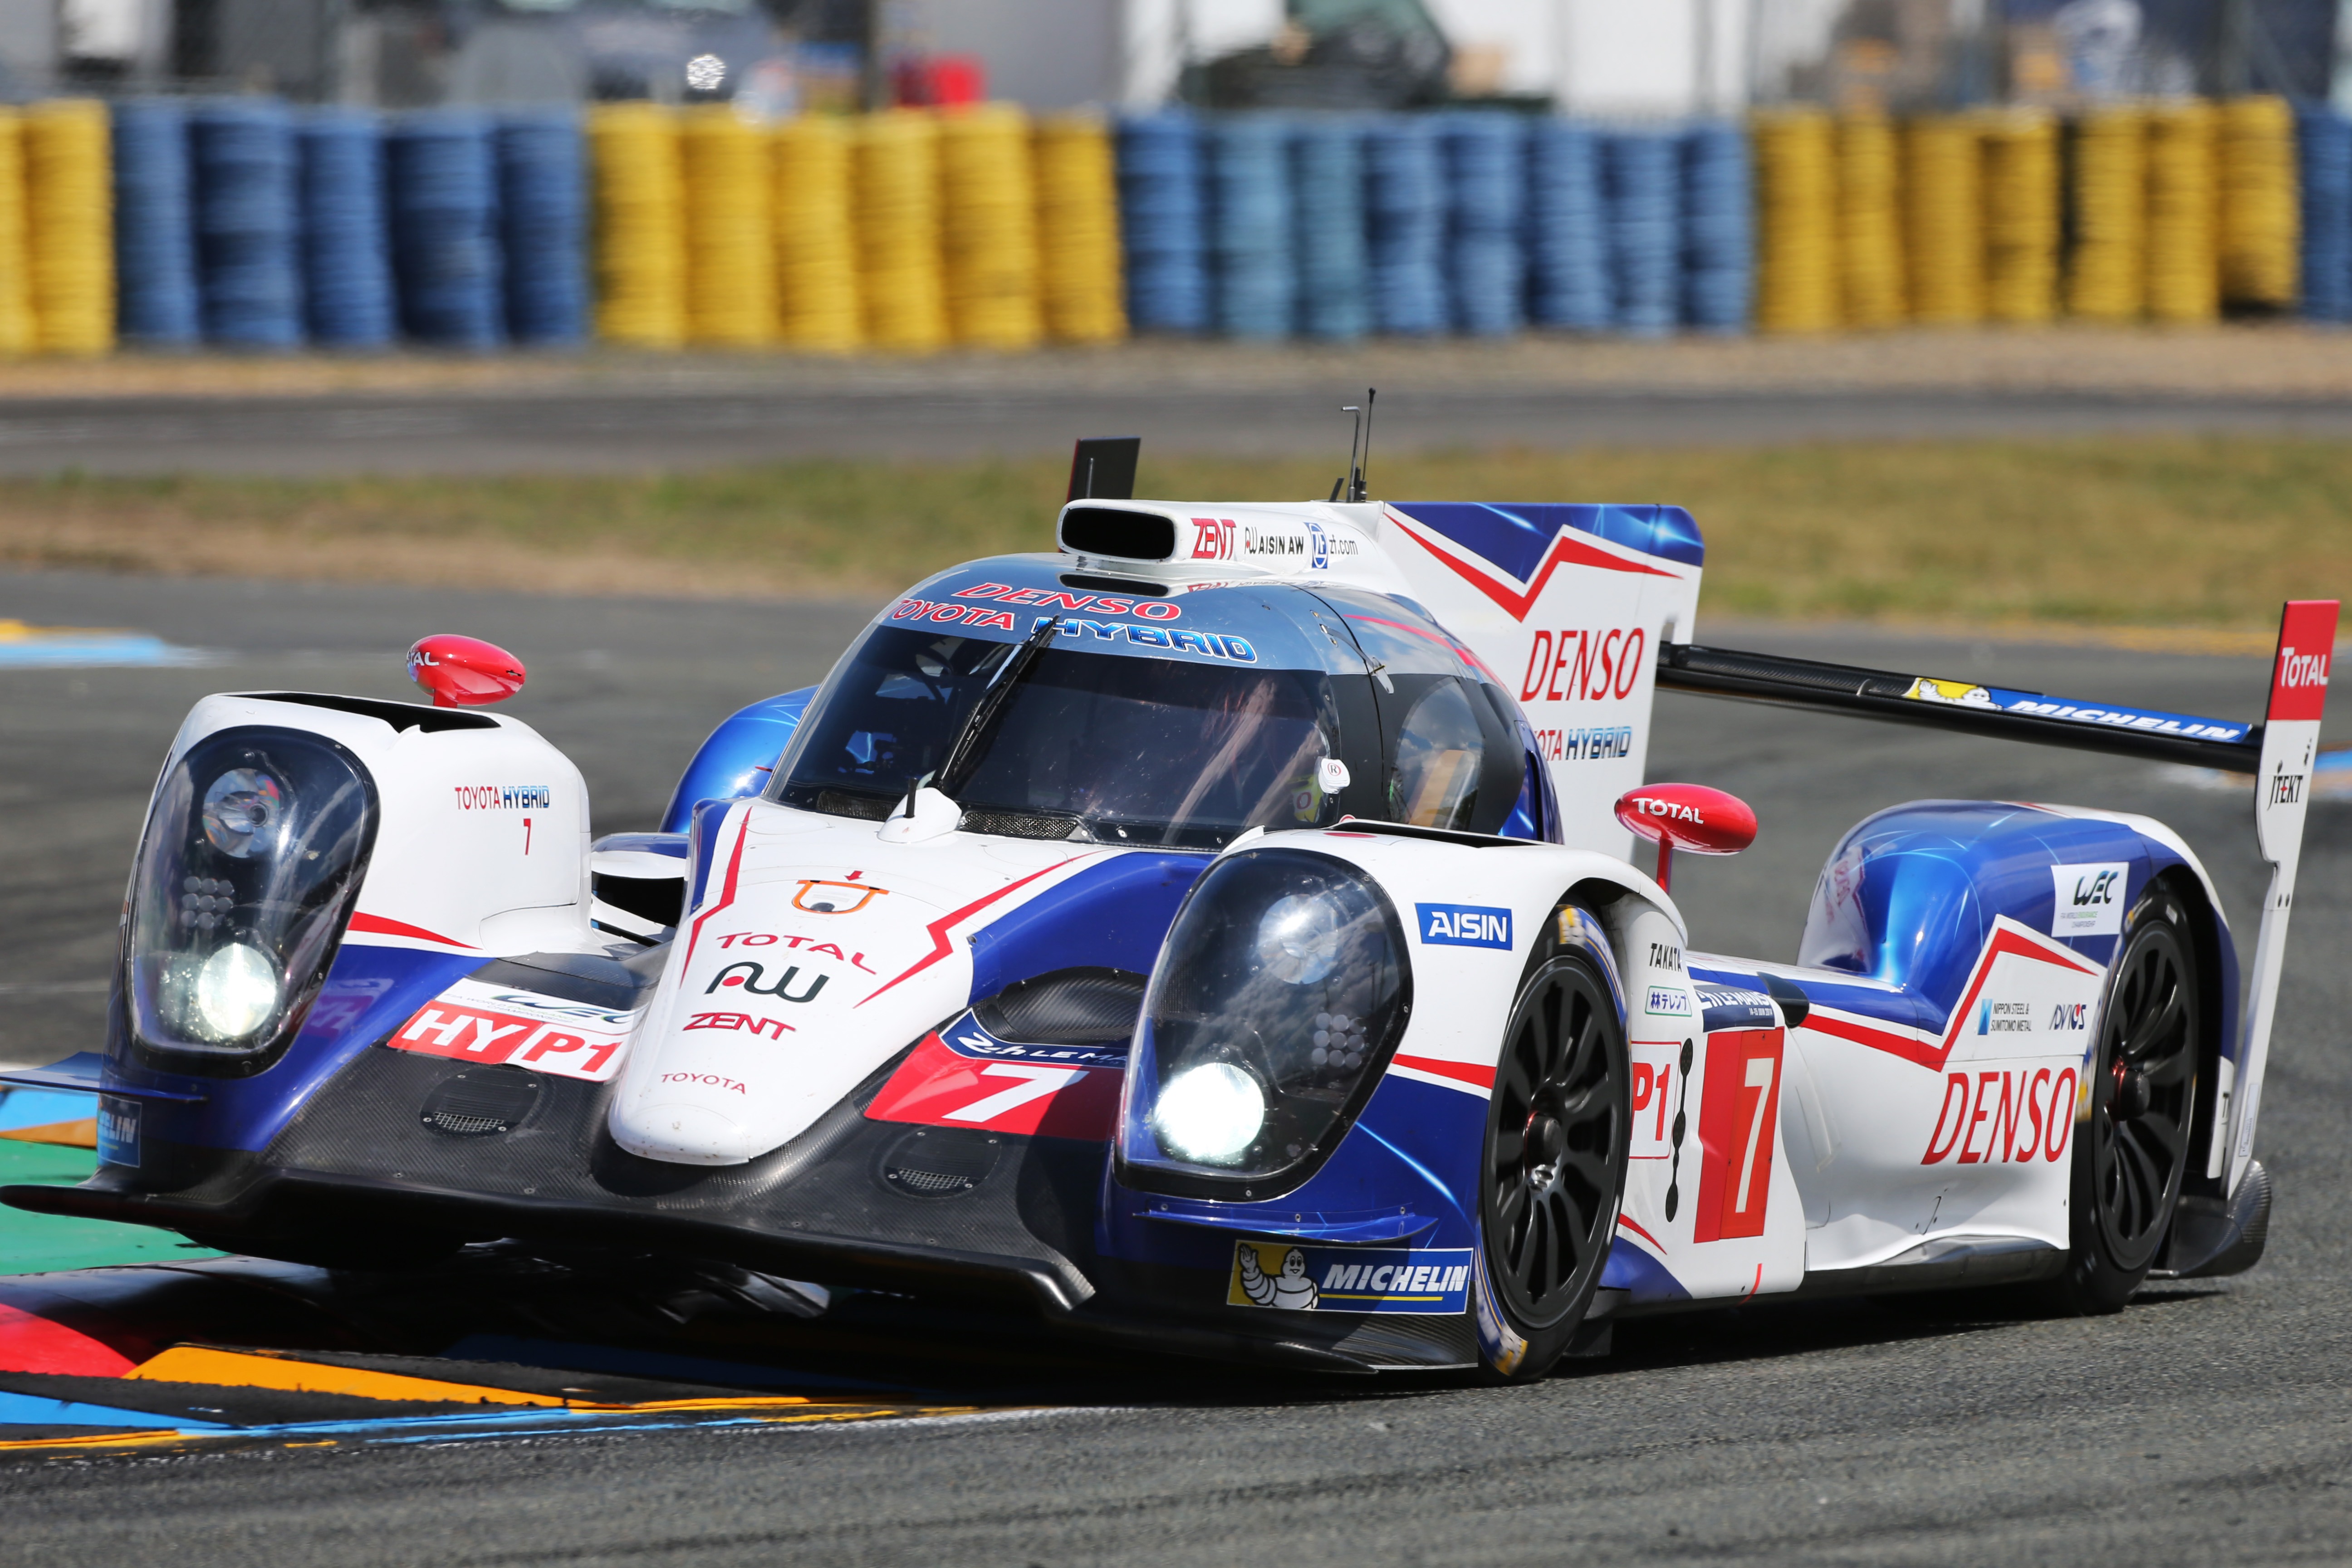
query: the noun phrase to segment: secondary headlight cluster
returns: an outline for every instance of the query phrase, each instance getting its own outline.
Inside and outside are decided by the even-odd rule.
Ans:
[[[1368,1098],[1409,1010],[1403,931],[1385,895],[1358,869],[1337,858],[1306,850],[1261,848],[1223,858],[1204,874],[1171,930],[1134,1047],[1119,1150],[1121,1178],[1133,1185],[1175,1192],[1265,1196],[1310,1174]]]
[[[306,1011],[338,943],[372,846],[376,816],[372,782],[355,758],[323,737],[274,728],[222,731],[198,742],[168,772],[154,798],[134,874],[126,984],[132,1037],[144,1049],[231,1071],[265,1066]]]

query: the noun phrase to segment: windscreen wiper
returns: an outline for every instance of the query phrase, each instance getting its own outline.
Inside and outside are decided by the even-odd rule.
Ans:
[[[931,777],[930,785],[953,799],[963,773],[977,761],[977,747],[1008,704],[1013,693],[1033,670],[1048,642],[1057,634],[1061,617],[1050,616],[1043,619],[1000,668],[971,710],[951,744],[941,765]],[[922,781],[909,781],[910,796]]]

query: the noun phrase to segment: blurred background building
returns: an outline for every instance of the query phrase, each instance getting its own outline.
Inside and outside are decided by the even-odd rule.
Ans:
[[[389,108],[741,97],[774,112],[940,93],[1002,98],[1041,111],[1094,103],[1136,109],[1179,99],[1213,107],[1402,107],[1463,99],[1512,101],[1587,115],[1693,115],[1799,99],[1911,111],[2002,100],[2056,103],[2132,95],[2273,91],[2312,100],[2352,85],[2352,9],[2342,0],[0,0],[0,92],[19,99],[62,91],[260,90],[292,100]],[[689,80],[688,62],[714,60],[716,79]]]

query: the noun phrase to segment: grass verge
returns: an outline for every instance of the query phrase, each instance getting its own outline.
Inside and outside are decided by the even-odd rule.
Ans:
[[[1379,494],[1436,500],[1675,501],[1692,510],[1708,541],[1706,605],[1714,616],[2035,626],[2133,626],[2252,631],[2273,624],[2283,597],[2338,595],[2352,584],[2352,445],[2317,440],[2212,437],[1803,446],[1760,449],[1441,452],[1380,458],[1374,476]],[[1066,464],[1043,459],[927,464],[826,460],[638,478],[246,479],[66,478],[0,482],[0,563],[171,574],[380,581],[548,592],[744,596],[884,595],[941,566],[992,552],[1046,548]],[[1151,457],[1147,447],[1139,493],[1176,497],[1278,499],[1328,494],[1333,461]]]

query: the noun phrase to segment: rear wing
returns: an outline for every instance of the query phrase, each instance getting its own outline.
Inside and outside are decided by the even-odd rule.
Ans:
[[[1674,642],[1660,649],[1656,684],[1662,689],[1741,699],[1975,734],[2252,774],[2258,850],[2272,868],[2244,1003],[2228,1139],[2227,1187],[2233,1192],[2250,1162],[2337,622],[2338,601],[2290,601],[2284,607],[2263,720],[2252,723],[2067,699],[1947,679]]]

